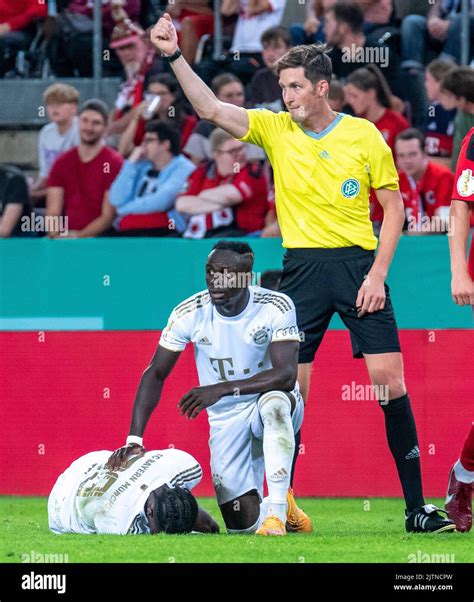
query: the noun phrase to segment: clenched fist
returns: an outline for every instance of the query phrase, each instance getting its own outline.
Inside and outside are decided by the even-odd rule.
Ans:
[[[156,47],[166,55],[172,55],[178,48],[178,43],[176,30],[172,22],[172,19],[169,13],[165,13],[158,21],[151,31],[150,36],[151,41],[155,47]]]

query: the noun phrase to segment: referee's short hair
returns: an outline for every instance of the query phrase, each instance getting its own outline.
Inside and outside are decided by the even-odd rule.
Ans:
[[[273,71],[278,77],[283,70],[293,68],[303,67],[305,76],[313,85],[322,80],[326,80],[330,84],[332,76],[332,63],[330,58],[327,53],[329,49],[325,44],[313,44],[309,45],[302,45],[291,48],[284,56],[277,61]]]

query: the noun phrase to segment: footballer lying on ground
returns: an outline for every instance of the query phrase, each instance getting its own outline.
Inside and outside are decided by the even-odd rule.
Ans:
[[[303,418],[304,406],[297,381],[299,336],[294,305],[289,296],[250,284],[252,274],[254,255],[248,244],[234,241],[219,241],[207,258],[206,275],[207,290],[200,291],[175,307],[161,336],[155,355],[142,377],[135,400],[127,445],[115,451],[108,464],[115,470],[133,454],[143,453],[142,438],[147,423],[160,398],[164,382],[171,372],[180,354],[189,342],[193,343],[200,386],[192,389],[182,397],[178,405],[180,412],[192,420],[203,410],[207,410],[210,427],[211,472],[218,503],[229,533],[255,533],[259,535],[285,535],[287,530],[308,532],[312,530],[311,520],[297,506],[290,488],[290,476],[295,443],[295,433],[300,429]],[[269,496],[262,501],[264,475],[267,482]]]
[[[48,505],[49,528],[56,533],[105,534],[185,533],[193,531],[212,533],[220,531],[218,525],[206,511],[199,507],[191,491],[202,479],[202,467],[190,454],[177,449],[153,450],[129,457],[120,470],[112,471],[105,466],[111,452],[106,450],[91,452],[74,461],[58,478],[49,496]]]

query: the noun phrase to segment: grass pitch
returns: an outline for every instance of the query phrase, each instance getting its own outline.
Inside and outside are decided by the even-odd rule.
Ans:
[[[326,563],[363,562],[374,563],[445,562],[466,563],[474,561],[474,534],[451,533],[434,535],[426,534],[409,534],[405,532],[403,515],[404,505],[401,499],[374,498],[370,500],[356,499],[298,498],[298,504],[313,518],[315,529],[313,535],[290,534],[283,537],[227,536],[215,499],[202,497],[199,502],[218,521],[222,531],[220,535],[169,535],[139,536],[54,535],[47,528],[47,498],[11,497],[0,497],[0,520],[3,535],[0,539],[0,563],[40,562],[38,555],[47,555],[45,561],[53,555],[63,555],[63,560],[72,563],[142,562],[157,563],[227,562],[232,563]],[[436,504],[443,508],[443,500],[435,500]]]

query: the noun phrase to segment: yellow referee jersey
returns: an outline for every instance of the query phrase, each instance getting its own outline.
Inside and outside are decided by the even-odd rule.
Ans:
[[[301,248],[316,247],[331,248],[357,246],[372,250],[377,246],[370,219],[369,197],[370,187],[398,190],[398,176],[391,151],[376,127],[369,121],[340,113],[332,123],[319,134],[304,129],[285,112],[275,113],[265,109],[247,109],[249,120],[249,132],[240,140],[258,145],[266,151],[274,171],[276,207],[284,248]]]

